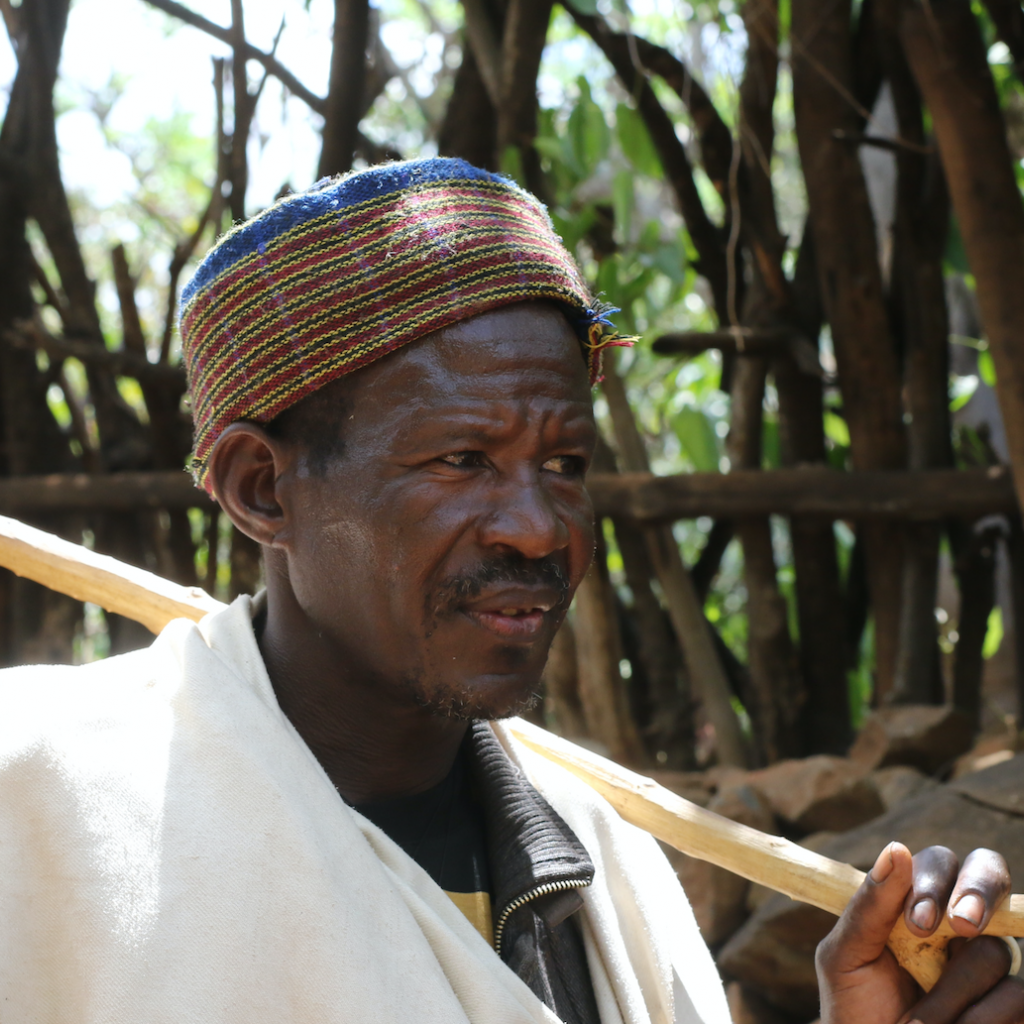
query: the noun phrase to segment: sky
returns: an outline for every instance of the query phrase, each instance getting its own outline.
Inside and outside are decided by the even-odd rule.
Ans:
[[[58,133],[65,183],[70,190],[85,190],[99,207],[107,207],[133,190],[134,183],[126,157],[107,148],[94,113],[78,106],[85,90],[103,91],[114,72],[125,78],[124,93],[111,112],[110,127],[131,135],[151,117],[165,119],[177,111],[191,112],[197,133],[212,134],[214,113],[211,57],[229,56],[228,47],[197,29],[182,25],[139,0],[73,0],[63,52],[58,100],[73,107],[58,119]],[[314,177],[319,147],[315,116],[296,98],[284,100],[281,87],[272,79],[257,114],[265,123],[256,128],[271,139],[253,165],[250,201],[255,208],[267,205],[286,179],[304,185]],[[283,15],[286,24],[277,55],[314,92],[326,94],[333,6],[328,0],[312,0],[308,13],[301,0],[279,0],[274,4],[249,2],[246,6],[246,35],[259,48],[269,49]],[[223,26],[230,22],[229,0],[189,0],[191,8]],[[10,83],[17,65],[5,33],[0,41],[0,82]],[[255,77],[259,67],[250,62],[250,76]]]
[[[127,158],[106,146],[95,115],[82,104],[88,91],[102,91],[115,73],[124,80],[124,92],[110,114],[110,127],[129,136],[150,118],[165,119],[178,110],[191,113],[197,134],[212,134],[214,112],[211,58],[230,55],[227,45],[150,7],[144,0],[73,0],[63,52],[57,100],[67,110],[57,121],[65,183],[71,191],[85,191],[97,208],[108,208],[135,188]],[[298,189],[313,182],[319,150],[318,119],[299,99],[287,97],[277,80],[269,79],[258,111],[250,162],[251,176],[248,204],[252,211],[268,205],[286,181]],[[245,4],[246,36],[254,45],[268,51],[283,19],[285,26],[277,51],[278,59],[318,95],[327,94],[333,7],[331,0],[277,0],[273,3],[249,1]],[[403,0],[375,0],[374,6],[383,8],[383,39],[397,64],[410,70],[411,85],[420,92],[429,92],[429,79],[440,64],[440,39],[429,35],[419,18],[409,18]],[[685,50],[689,7],[674,0],[632,0],[633,14],[657,17],[669,37],[664,40]],[[230,0],[186,0],[187,6],[222,26],[230,24]],[[13,80],[16,64],[6,33],[0,33],[0,88]],[[561,64],[586,66],[581,39],[555,44]],[[562,83],[543,71],[538,85],[544,105],[557,104]],[[254,79],[261,69],[250,61],[249,74]]]

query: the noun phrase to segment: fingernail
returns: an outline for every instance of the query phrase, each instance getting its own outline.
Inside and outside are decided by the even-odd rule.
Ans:
[[[930,898],[924,898],[915,903],[911,911],[910,922],[920,929],[927,931],[933,928],[936,920],[937,912],[936,903]]]
[[[873,882],[880,883],[884,881],[890,874],[894,866],[890,844],[881,852],[870,872],[870,876]]]
[[[980,925],[985,909],[985,904],[981,897],[975,894],[965,894],[956,904],[951,912],[951,916],[959,918],[976,927]]]

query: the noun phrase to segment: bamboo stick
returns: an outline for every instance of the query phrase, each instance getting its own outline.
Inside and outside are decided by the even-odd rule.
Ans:
[[[532,750],[572,772],[602,795],[624,819],[686,854],[716,864],[759,884],[839,915],[864,878],[862,871],[805,849],[789,841],[725,819],[674,794],[649,779],[517,718],[506,723],[515,738]],[[90,601],[137,620],[156,632],[175,617],[195,620],[226,607],[197,588],[187,588],[5,517],[0,517],[0,566],[79,600]],[[939,977],[945,958],[945,943],[954,934],[946,919],[930,941],[912,937],[901,920],[888,941],[898,960],[928,990]],[[1024,895],[1011,895],[994,915],[985,934],[1015,936],[1024,935]]]

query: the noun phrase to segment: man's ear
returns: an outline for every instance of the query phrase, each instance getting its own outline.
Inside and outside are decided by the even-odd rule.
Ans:
[[[228,426],[219,437],[209,458],[209,475],[214,494],[223,509],[237,528],[259,544],[272,546],[287,524],[287,509],[280,499],[279,479],[291,463],[289,446],[272,437],[259,425],[246,422],[237,422]]]

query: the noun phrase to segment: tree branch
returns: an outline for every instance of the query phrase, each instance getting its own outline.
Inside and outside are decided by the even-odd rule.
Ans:
[[[263,51],[248,42],[243,42],[243,50],[245,58],[257,61],[272,75],[316,112],[326,116],[327,100],[319,96],[303,85],[295,75],[281,64],[274,56]],[[174,0],[145,0],[152,6],[175,18],[212,36],[229,46],[233,46],[232,28],[221,26],[200,15]]]
[[[44,351],[56,359],[75,358],[89,366],[100,366],[112,373],[175,388],[179,394],[186,390],[185,372],[181,367],[152,363],[144,356],[125,350],[111,351],[93,341],[76,340],[66,337],[58,338],[49,334],[38,320],[26,320],[17,324],[16,329],[6,332],[2,339],[4,343],[15,349]]]

